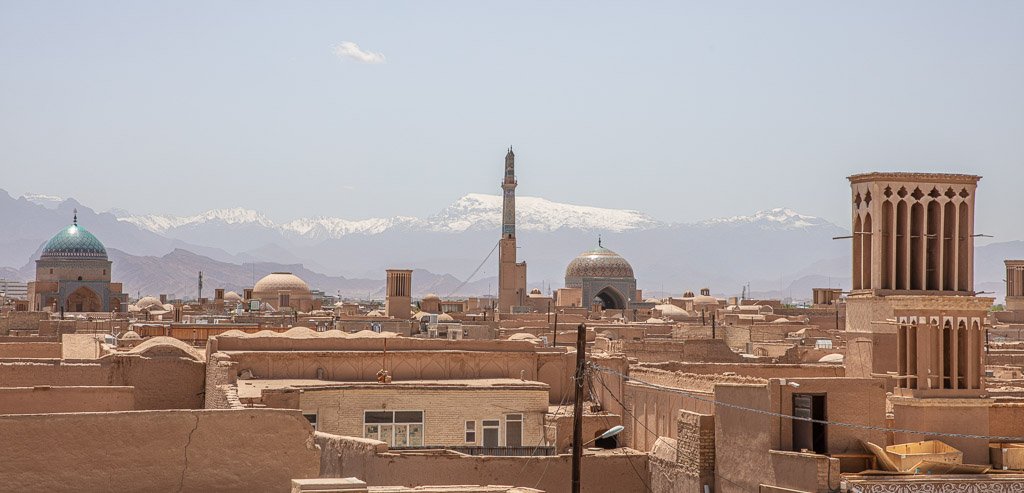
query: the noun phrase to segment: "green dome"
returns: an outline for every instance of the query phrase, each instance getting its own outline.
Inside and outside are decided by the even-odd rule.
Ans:
[[[104,245],[92,234],[82,227],[74,224],[62,230],[49,240],[44,247],[41,255],[42,259],[68,258],[73,259],[94,259],[107,260],[107,255]]]

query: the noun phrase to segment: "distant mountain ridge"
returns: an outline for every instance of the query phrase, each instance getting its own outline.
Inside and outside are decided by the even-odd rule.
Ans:
[[[457,295],[484,295],[496,291],[497,259],[493,254],[501,221],[501,197],[496,195],[468,194],[434,214],[420,218],[402,216],[356,220],[325,217],[300,218],[278,223],[259,211],[242,208],[220,209],[187,216],[135,216],[125,212],[97,213],[74,200],[38,195],[31,200],[0,195],[0,267],[9,266],[26,279],[33,276],[32,263],[42,244],[70,221],[73,207],[79,210],[79,221],[105,243],[115,262],[114,273],[131,290],[143,290],[143,294],[184,293],[193,288],[195,271],[223,272],[222,281],[227,289],[246,287],[264,264],[270,269],[302,271],[312,287],[326,291],[379,296],[386,268],[415,268],[413,291],[447,295],[491,255],[482,268]],[[544,292],[562,285],[566,266],[576,255],[596,245],[599,234],[605,244],[632,263],[640,288],[647,293],[676,294],[709,286],[716,295],[738,294],[747,283],[755,291],[807,298],[812,283],[849,288],[850,242],[831,238],[847,235],[847,229],[823,219],[784,208],[768,209],[750,215],[719,218],[692,223],[668,223],[637,211],[564,204],[534,197],[517,197],[518,259],[527,261],[529,287],[542,287]],[[1001,258],[1024,257],[1024,242],[1006,242],[977,248],[976,277],[977,289],[995,290],[1000,297]]]
[[[412,230],[457,233],[472,230],[497,230],[501,223],[502,196],[472,193],[465,195],[436,214],[425,218],[402,216],[356,220],[322,216],[296,219],[278,224],[258,211],[242,208],[215,209],[188,216],[156,215],[120,215],[117,220],[131,223],[143,229],[168,236],[174,236],[175,230],[198,227],[213,223],[219,223],[230,227],[251,226],[275,230],[283,235],[319,239],[327,238],[338,239],[351,234],[380,234],[391,230],[408,231]],[[564,229],[587,231],[623,232],[670,227],[674,224],[657,220],[639,211],[603,208],[559,203],[536,197],[516,197],[517,228],[523,231],[537,231],[548,232]],[[753,215],[710,219],[694,224],[707,227],[726,225],[753,225],[765,229],[795,229],[819,226],[835,226],[825,220],[783,208],[755,212]]]

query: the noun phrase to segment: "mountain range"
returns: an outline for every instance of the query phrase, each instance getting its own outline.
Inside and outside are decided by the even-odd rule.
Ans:
[[[317,289],[354,297],[382,297],[385,268],[415,268],[413,280],[414,296],[432,292],[442,295],[481,295],[495,292],[497,259],[494,252],[501,220],[501,196],[470,193],[434,214],[424,217],[400,216],[357,220],[318,216],[275,222],[259,211],[242,208],[216,209],[189,216],[135,215],[123,210],[98,213],[72,199],[36,194],[15,198],[0,192],[0,227],[9,233],[0,242],[0,276],[30,279],[42,243],[67,224],[74,208],[79,209],[79,221],[105,243],[114,262],[113,273],[130,294],[172,293],[194,297],[196,271],[203,270],[207,286],[239,290],[266,272],[293,271]],[[693,223],[666,223],[639,211],[565,204],[536,197],[516,197],[519,259],[527,261],[529,285],[546,290],[561,287],[565,267],[575,255],[596,245],[598,239],[632,263],[640,286],[648,295],[675,294],[707,286],[720,295],[735,295],[747,284],[753,295],[806,299],[815,286],[849,287],[849,240],[832,240],[847,233],[847,229],[817,217],[778,207],[743,216],[715,218]],[[1001,290],[1001,260],[1012,256],[1024,257],[1024,241],[998,243],[976,248],[978,290]]]

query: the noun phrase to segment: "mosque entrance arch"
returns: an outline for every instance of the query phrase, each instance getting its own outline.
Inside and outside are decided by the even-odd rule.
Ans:
[[[618,310],[626,308],[626,300],[624,296],[611,286],[608,286],[599,291],[594,297],[593,302],[594,304],[599,305],[605,309],[609,309]]]
[[[92,290],[83,285],[71,293],[67,298],[65,305],[65,310],[71,312],[95,312],[104,311],[102,307],[102,302],[99,296]]]

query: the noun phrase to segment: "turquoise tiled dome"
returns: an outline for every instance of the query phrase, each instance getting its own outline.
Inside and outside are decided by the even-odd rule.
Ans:
[[[107,259],[107,254],[104,245],[92,234],[82,227],[74,224],[62,230],[48,241],[44,247],[41,255],[42,259],[64,258],[79,259]]]

